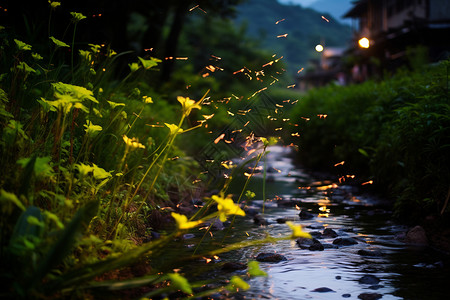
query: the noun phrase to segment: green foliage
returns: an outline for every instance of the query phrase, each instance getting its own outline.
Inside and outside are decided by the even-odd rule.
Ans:
[[[299,154],[303,162],[308,166],[332,169],[335,164],[344,161],[338,172],[342,176],[355,173],[359,182],[373,180],[379,190],[383,190],[396,198],[396,210],[398,215],[412,221],[426,214],[441,212],[447,194],[450,177],[448,150],[450,146],[450,131],[448,77],[448,60],[436,66],[416,72],[401,71],[397,74],[380,82],[369,81],[362,84],[342,87],[332,85],[309,92],[296,106],[291,116],[300,126],[291,130],[300,130]]]

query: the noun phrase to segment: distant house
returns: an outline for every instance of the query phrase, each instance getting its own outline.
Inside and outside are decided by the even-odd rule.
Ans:
[[[428,61],[436,61],[448,58],[450,49],[450,0],[360,0],[354,2],[352,7],[343,17],[353,19],[354,43],[351,48],[352,55],[359,59],[358,64],[372,67],[376,65],[389,69],[395,68],[406,63],[413,47],[426,49]],[[366,37],[364,47],[358,46],[358,41]]]

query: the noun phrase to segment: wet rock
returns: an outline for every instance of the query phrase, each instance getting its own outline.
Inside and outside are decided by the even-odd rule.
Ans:
[[[375,293],[363,293],[359,295],[358,294],[358,299],[367,300],[374,300],[379,299],[383,297],[381,294]]]
[[[279,200],[276,202],[278,207],[295,207],[295,206],[300,204],[300,202],[295,200]]]
[[[154,240],[159,239],[161,235],[157,232],[153,231],[151,231],[151,239]]]
[[[312,224],[305,227],[309,229],[320,230],[324,228],[324,226],[320,224],[319,224]]]
[[[311,213],[308,212],[304,210],[302,210],[299,214],[301,220],[309,220],[314,218],[315,216]]]
[[[380,250],[369,250],[361,249],[360,251],[359,249],[357,253],[362,256],[376,257],[380,257],[384,255],[383,254]]]
[[[330,228],[325,228],[327,229],[324,229],[322,236],[325,238],[336,238],[338,235],[334,230]]]
[[[311,251],[324,251],[324,247],[319,241],[315,240],[316,242],[308,248]]]
[[[189,234],[184,234],[182,237],[183,240],[187,240],[190,239],[195,238],[195,235],[193,234],[187,233]]]
[[[335,276],[335,279],[339,280],[343,278],[342,277],[338,275],[339,276]]]
[[[361,284],[368,284],[372,285],[377,284],[380,282],[380,279],[377,277],[373,275],[364,275],[364,276],[360,278],[358,282]]]
[[[347,294],[343,294],[342,297],[345,298],[350,298],[351,296],[351,294],[345,293]]]
[[[255,215],[253,219],[255,224],[261,226],[265,226],[269,224],[269,222],[264,218],[260,215]]]
[[[322,233],[318,231],[313,231],[308,233],[312,234],[310,235],[313,236],[313,237],[318,239],[322,238]]]
[[[420,226],[416,226],[408,231],[404,240],[406,243],[418,245],[428,245],[428,238],[427,238],[425,230]]]
[[[383,285],[375,284],[377,285],[373,285],[369,286],[369,289],[376,290],[377,290],[384,287]]]
[[[335,291],[327,287],[319,287],[321,288],[317,288],[311,291],[312,292],[326,293],[329,292],[335,292]]]
[[[246,215],[250,216],[254,216],[258,215],[259,211],[259,208],[255,207],[245,207],[244,210],[246,214]]]
[[[277,218],[276,221],[277,223],[282,224],[286,223],[288,221],[295,221],[298,219],[294,217],[283,217],[281,218]]]
[[[309,248],[313,243],[314,245],[314,241],[313,239],[305,238],[298,238],[296,241],[297,244],[300,248],[305,249]]]
[[[333,241],[334,246],[335,245],[342,246],[348,246],[358,244],[357,240],[353,238],[338,238]]]
[[[324,246],[324,249],[337,249],[338,247],[337,245],[329,244],[325,243],[321,244]]]
[[[287,260],[285,256],[275,253],[260,253],[256,256],[256,260],[260,262],[278,262]]]
[[[298,238],[296,241],[297,245],[302,249],[307,249],[311,251],[322,251],[324,250],[324,246],[316,239],[315,238],[311,239],[307,238]]]
[[[222,266],[222,270],[230,272],[241,270],[243,270],[247,268],[247,265],[242,263],[236,262],[227,262]]]

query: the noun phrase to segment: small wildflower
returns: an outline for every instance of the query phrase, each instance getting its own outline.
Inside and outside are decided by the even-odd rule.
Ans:
[[[32,55],[33,59],[38,60],[42,60],[43,58],[40,54],[36,53],[32,53]]]
[[[130,147],[134,149],[141,148],[145,149],[145,146],[142,144],[138,142],[140,141],[136,138],[129,138],[125,135],[123,135],[123,139],[127,146],[128,147]]]
[[[178,133],[182,133],[183,131],[183,129],[174,124],[170,124],[166,123],[165,124],[170,130],[170,132],[172,135]]]
[[[152,97],[148,96],[144,96],[142,97],[144,102],[144,103],[149,104],[149,103],[153,103]]]
[[[93,137],[97,135],[102,129],[102,127],[98,125],[94,125],[91,121],[87,120],[85,126],[84,124],[86,134],[90,137]]]
[[[236,204],[235,204],[230,195],[225,198],[221,197],[217,195],[213,195],[212,199],[217,202],[217,207],[219,214],[219,219],[223,222],[227,221],[226,220],[228,215],[236,215],[245,216],[245,212]]]
[[[83,19],[87,18],[81,13],[74,12],[70,12],[70,13],[72,16],[72,22],[77,23]]]
[[[188,97],[186,97],[178,96],[177,99],[181,104],[183,109],[183,112],[185,115],[189,115],[192,109],[199,109],[200,111],[201,107],[200,104],[196,102]]]
[[[185,215],[179,214],[172,212],[171,214],[172,216],[175,220],[177,224],[179,230],[189,229],[193,228],[202,223],[202,221],[188,221],[187,217]]]
[[[130,69],[131,72],[135,72],[136,71],[140,68],[139,64],[134,62],[135,63],[132,63],[128,65]]]
[[[301,225],[294,225],[291,221],[290,223],[289,221],[285,223],[291,228],[292,232],[291,238],[293,239],[296,238],[312,238],[312,236],[308,233],[303,231]]]
[[[49,2],[51,8],[54,9],[55,9],[62,4],[60,3],[62,2],[48,1],[48,4]]]

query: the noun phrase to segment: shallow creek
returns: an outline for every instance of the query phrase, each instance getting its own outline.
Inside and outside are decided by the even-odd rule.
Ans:
[[[264,238],[266,232],[274,237],[288,236],[292,232],[286,224],[280,223],[283,218],[302,225],[304,230],[312,234],[325,248],[321,251],[313,251],[300,248],[296,241],[285,240],[274,244],[266,244],[242,249],[221,255],[218,264],[228,261],[245,263],[264,251],[283,255],[287,259],[279,262],[260,262],[261,269],[267,272],[269,276],[246,279],[251,286],[249,290],[233,295],[235,299],[449,299],[447,294],[450,282],[450,265],[448,256],[428,247],[423,247],[405,244],[400,240],[407,230],[404,226],[396,224],[391,220],[389,208],[382,199],[361,194],[353,187],[342,185],[338,186],[329,181],[319,182],[294,165],[290,155],[290,148],[275,146],[270,148],[266,163],[268,171],[266,185],[266,198],[274,200],[264,202],[264,213],[262,213],[263,200],[253,200],[244,219],[239,217],[229,241]],[[247,189],[256,192],[256,199],[262,199],[262,175],[255,175]],[[245,270],[226,273],[218,269],[207,276],[219,278],[235,274],[245,274]],[[352,238],[358,243],[347,246],[332,244],[338,238]],[[252,213],[258,213],[269,224],[264,226],[255,224]],[[337,237],[321,236],[325,228],[332,229],[337,233]],[[300,219],[299,208],[313,215],[312,219]],[[185,241],[185,245],[198,242],[194,239]],[[213,241],[205,242],[205,246],[210,245],[218,245]],[[242,182],[234,192],[238,193],[242,187]],[[216,233],[217,239],[222,234]],[[368,282],[363,281],[369,277]]]

